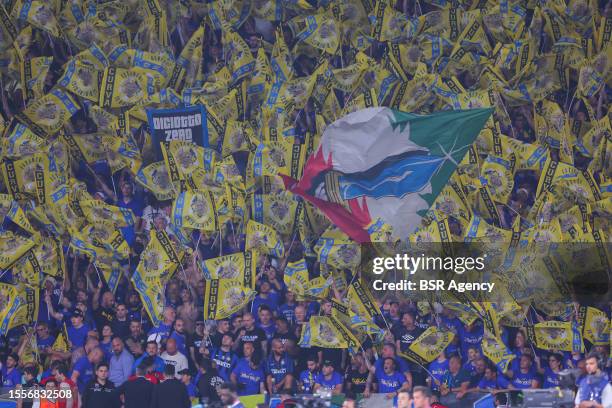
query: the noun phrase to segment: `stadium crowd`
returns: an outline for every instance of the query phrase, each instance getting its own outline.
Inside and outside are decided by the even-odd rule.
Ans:
[[[590,344],[581,352],[542,349],[532,342],[524,329],[501,324],[501,340],[514,357],[503,371],[481,350],[485,328],[480,318],[466,324],[453,309],[439,305],[424,307],[416,301],[387,295],[377,300],[382,314],[373,321],[385,333],[381,343],[369,338],[356,350],[299,346],[303,330],[313,316],[331,316],[333,303],[328,299],[303,300],[286,287],[284,270],[288,263],[306,257],[312,279],[320,274],[319,262],[290,236],[283,238],[284,256],[263,255],[256,269],[256,295],[251,303],[225,320],[204,320],[204,277],[197,262],[245,250],[246,232],[227,222],[218,234],[193,230],[192,241],[196,243],[194,262],[185,262],[165,284],[162,323],[154,326],[131,279],[153,230],[164,231],[177,243],[180,239],[171,218],[172,200],[161,200],[139,183],[128,168],[113,173],[105,159],[94,163],[77,163],[72,166],[73,177],[83,182],[92,198],[133,212],[137,222],[120,230],[129,247],[129,256],[121,261],[122,276],[114,287],[110,287],[90,258],[63,244],[66,272],[62,278],[46,275],[41,279],[37,321],[31,323],[32,332],[19,325],[0,336],[0,379],[5,390],[38,388],[71,390],[73,398],[41,399],[39,408],[187,407],[198,403],[236,407],[240,397],[264,393],[288,396],[326,391],[347,396],[347,405],[356,398],[382,392],[399,407],[466,406],[489,392],[498,393],[498,405],[504,404],[503,390],[554,388],[560,385],[559,371],[568,368],[579,369],[577,407],[612,406],[610,345]],[[507,204],[499,205],[499,228],[510,230],[517,216],[526,216],[537,199],[538,179],[533,170],[513,172],[514,182]],[[551,93],[571,121],[601,120],[608,114],[609,88],[606,83],[600,90],[585,98],[594,109],[592,113],[582,100],[568,100],[569,89],[560,89]],[[402,356],[427,328],[434,326],[454,333],[453,340],[434,361],[424,367]],[[298,41],[287,24],[248,16],[237,30],[255,57],[263,41],[273,44],[275,29],[282,24],[289,48]],[[536,143],[539,138],[531,103],[509,107],[509,122],[500,124],[500,132],[524,143]],[[30,55],[55,57],[43,84],[46,90],[56,83],[72,52],[62,40],[43,34],[44,41],[29,45]],[[204,82],[215,81],[220,68],[225,67],[222,30],[216,29],[204,38],[201,73]],[[168,27],[170,52],[177,57],[204,17],[196,11],[178,16],[176,27]],[[317,132],[315,101],[309,100],[292,119],[294,136],[298,142]],[[0,110],[7,123],[25,107],[27,98],[22,89],[1,85]],[[395,11],[412,19],[440,9],[446,1],[392,1]],[[68,134],[96,133],[99,125],[82,108],[63,127]],[[298,53],[291,66],[298,77],[312,74],[317,59]],[[598,10],[604,20],[612,18],[612,1],[598,0],[579,3]],[[375,41],[363,51],[379,62],[387,55],[385,42]],[[343,68],[355,47],[341,43],[344,54],[329,58],[333,69]],[[559,315],[549,316],[536,306],[526,311],[526,322],[557,320]],[[149,142],[144,124],[131,133],[141,152]],[[36,336],[37,361],[22,357],[31,343],[31,336]],[[244,152],[234,152],[235,163],[242,174],[248,166]],[[256,115],[260,107],[255,100],[244,107],[247,118]],[[342,303],[346,294],[333,284],[330,297]],[[11,284],[20,271],[3,272],[0,281]],[[465,85],[477,83],[468,69],[459,78]],[[575,166],[584,169],[590,161],[576,153]],[[607,302],[591,304],[610,316],[610,306]],[[337,91],[341,107],[353,96]],[[559,160],[559,147],[550,147],[551,156]],[[311,6],[323,6],[330,2],[307,0]],[[180,2],[160,2],[169,9]],[[2,228],[17,229],[8,220]],[[573,78],[568,88],[574,90],[578,85]],[[541,50],[552,47],[543,40]],[[204,5],[196,0],[183,4]],[[20,400],[20,408],[32,403]],[[349,282],[355,273],[347,272]]]

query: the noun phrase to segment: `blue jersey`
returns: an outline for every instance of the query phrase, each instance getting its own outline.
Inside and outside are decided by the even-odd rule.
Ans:
[[[251,369],[248,359],[242,358],[238,362],[232,373],[236,376],[236,379],[239,385],[238,390],[239,395],[252,395],[260,393],[260,384],[263,383],[265,378],[263,370],[261,368]]]
[[[481,346],[484,333],[483,325],[479,325],[473,327],[471,331],[464,330],[466,328],[461,328],[459,335],[461,347],[461,352],[464,359],[468,356],[468,349],[471,347],[476,347],[481,354],[482,352]]]
[[[295,304],[291,305],[287,304],[282,304],[279,308],[278,310],[280,315],[282,315],[288,321],[290,325],[293,325],[295,321],[295,312],[294,312],[297,305]]]
[[[513,373],[513,377],[511,382],[514,387],[518,389],[526,389],[531,388],[532,382],[536,378],[535,374],[531,370],[526,373],[522,373],[520,370]]]
[[[233,370],[236,366],[238,359],[235,353],[231,351],[226,352],[220,349],[213,349],[213,352],[211,354],[211,360],[215,362],[218,373],[220,377],[226,381],[230,381],[230,375]]]
[[[410,366],[404,359],[397,357],[395,357],[396,370],[402,373],[407,373],[405,372],[410,371]],[[384,359],[378,359],[375,363],[375,369],[376,373],[380,372],[380,373],[384,372]]]
[[[79,374],[77,381],[77,386],[81,394],[84,392],[87,385],[92,379],[94,376],[94,368],[92,364],[85,355],[78,359],[74,365],[73,372],[78,370]]]
[[[544,373],[544,379],[542,388],[551,388],[558,387],[560,383],[559,379],[559,375],[553,371],[548,367],[546,367]]]
[[[72,345],[72,350],[77,349],[75,348],[83,347],[86,341],[88,333],[90,329],[87,325],[82,325],[79,329],[71,325],[67,325],[67,335],[68,339]]]
[[[343,379],[341,375],[334,371],[330,379],[326,379],[324,375],[320,373],[315,381],[317,385],[318,383],[324,390],[334,390],[337,385],[343,383]]]
[[[313,393],[314,389],[314,385],[319,373],[315,372],[311,372],[310,370],[305,370],[303,371],[302,371],[299,377],[299,381],[303,384],[304,390],[303,392],[307,394]]]
[[[397,371],[390,375],[389,375],[384,372],[380,372],[376,373],[376,377],[378,385],[378,393],[389,393],[397,391],[401,388],[404,382],[406,382],[406,377],[402,374]]]
[[[430,363],[428,368],[433,377],[432,378],[431,386],[432,390],[439,390],[439,386],[432,380],[438,380],[441,384],[444,374],[448,371],[449,363],[448,359],[441,362],[437,361],[439,360],[435,360]]]
[[[5,365],[2,369],[2,383],[3,387],[7,387],[14,388],[16,385],[21,384],[21,379],[22,375],[20,371],[15,366],[9,373]]]
[[[507,379],[500,375],[498,375],[495,380],[487,380],[484,376],[478,384],[478,388],[485,390],[494,389],[508,389],[510,383]]]
[[[265,368],[266,375],[271,375],[277,384],[283,381],[287,374],[292,374],[294,369],[294,364],[293,359],[288,356],[285,352],[278,361],[273,354],[268,357]]]

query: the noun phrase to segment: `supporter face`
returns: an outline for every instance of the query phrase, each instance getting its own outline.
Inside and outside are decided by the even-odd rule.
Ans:
[[[583,359],[581,360],[579,360],[576,365],[577,367],[583,374],[587,372],[586,363],[587,362]]]
[[[102,350],[98,348],[94,348],[89,354],[91,355],[90,361],[95,364],[96,364],[102,361],[104,354]]]
[[[252,343],[251,342],[247,342],[243,344],[243,353],[246,358],[250,358],[254,353],[254,347]]]
[[[71,322],[74,327],[80,327],[82,326],[83,318],[80,316],[72,316],[71,318]]]
[[[322,369],[322,373],[326,376],[331,376],[334,370],[333,366],[329,365],[323,365]]]
[[[105,380],[107,379],[109,374],[108,369],[106,366],[101,366],[96,370],[96,374],[97,378],[101,380]]]
[[[478,351],[472,348],[471,347],[468,351],[468,358],[469,360],[473,360],[478,357],[479,354]]]
[[[45,384],[45,389],[48,390],[52,390],[56,389],[56,383],[52,380],[47,380]]]
[[[460,363],[461,365],[460,359],[456,357],[454,357],[449,360],[449,370],[454,373],[458,372],[460,368]]]
[[[141,334],[141,326],[140,322],[136,321],[132,321],[131,323],[130,321],[130,334],[135,337]]]
[[[119,319],[125,319],[127,316],[127,309],[125,305],[118,305],[116,308],[116,314]]]
[[[277,332],[283,334],[287,332],[288,330],[288,326],[286,321],[282,320],[277,320],[276,322],[276,326]]]
[[[421,392],[417,391],[413,394],[413,398],[414,408],[424,408],[429,407],[429,403],[430,403],[429,399]],[[398,405],[399,407],[399,402]]]
[[[364,360],[363,356],[361,354],[357,354],[351,357],[351,365],[353,369],[357,369],[363,364]]]
[[[408,393],[406,392],[402,392],[398,394],[397,399],[397,407],[400,408],[410,408],[411,404],[410,397]],[[420,408],[422,407],[418,406],[416,407]]]
[[[395,369],[395,365],[392,359],[386,359],[384,362],[383,368],[385,373],[389,375],[393,373]]]
[[[228,390],[226,389],[220,389],[219,392],[219,396],[221,400],[221,402],[225,405],[231,405],[234,403],[235,399],[235,395]]]
[[[183,333],[184,331],[184,321],[181,319],[177,319],[175,322],[174,326],[175,330],[179,333]]]
[[[384,345],[386,346],[383,346],[382,354],[383,358],[393,357],[395,356],[395,352],[392,346],[388,345]]]
[[[156,356],[158,352],[158,347],[156,343],[151,343],[146,345],[146,353],[150,356]]]
[[[102,302],[103,306],[107,308],[111,308],[114,306],[115,302],[113,295],[111,292],[105,292],[102,298]]]
[[[407,313],[402,316],[402,324],[406,327],[412,327],[414,324],[414,319],[412,315]]]
[[[78,301],[75,306],[75,307],[83,312],[83,314],[85,314],[87,310],[87,307],[85,302],[83,301]]]
[[[304,322],[305,320],[306,313],[305,312],[305,308],[302,306],[297,306],[294,311],[295,317],[297,322]]]
[[[273,352],[277,355],[281,355],[284,351],[283,345],[282,344],[279,340],[275,340],[272,344],[272,348]]]
[[[596,374],[598,370],[597,361],[597,359],[595,358],[588,358],[590,359],[586,359],[586,372],[589,374]]]
[[[477,360],[476,361],[476,372],[480,374],[484,372],[485,370],[486,365],[484,360],[480,359],[479,359]]]
[[[312,372],[316,371],[317,365],[318,364],[314,361],[309,361],[311,360],[307,361],[307,369],[311,372]]]
[[[229,323],[226,321],[224,320],[217,323],[218,325],[218,331],[221,333],[227,333],[229,330]]]
[[[392,303],[390,306],[390,314],[396,316],[398,315],[399,311],[399,305],[396,303]]]
[[[122,353],[123,351],[123,343],[120,339],[116,338],[114,339],[113,339],[111,344],[113,352],[118,355]]]
[[[489,368],[486,368],[485,371],[485,378],[488,380],[493,380],[495,376],[495,372]]]
[[[177,350],[176,341],[173,339],[169,339],[166,344],[166,352],[171,355],[173,355],[175,354]]]
[[[14,368],[17,364],[17,363],[13,357],[9,356],[8,355],[6,362],[7,367],[10,368]]]
[[[342,405],[342,408],[356,408],[355,400],[351,399],[345,399],[345,400]]]
[[[260,293],[266,294],[269,293],[270,289],[270,284],[266,281],[265,281],[261,284],[260,289]]]
[[[515,340],[515,346],[516,348],[520,348],[525,346],[525,338],[522,332],[520,331],[518,331]]]
[[[181,299],[184,303],[191,302],[191,294],[189,290],[187,289],[183,289],[181,292]]]
[[[526,369],[530,368],[531,364],[531,359],[526,355],[522,355],[521,357],[520,364],[520,368],[522,369]]]
[[[166,308],[164,311],[164,319],[168,322],[174,322],[174,321],[176,318],[176,313],[174,309],[172,308]]]
[[[121,190],[122,194],[126,197],[130,197],[132,194],[132,187],[131,183],[127,182],[126,182],[121,185]]]
[[[267,325],[270,323],[271,319],[271,315],[270,311],[263,309],[265,310],[260,310],[259,314],[261,323],[265,325]]]
[[[128,298],[128,303],[131,307],[132,306],[138,305],[139,301],[138,294],[136,293],[131,293]]]
[[[293,303],[295,300],[295,294],[293,292],[289,291],[287,293],[286,291],[286,296],[285,296],[287,303]]]
[[[245,314],[244,318],[243,316],[243,323],[245,328],[249,330],[253,328],[254,324],[254,320],[252,315],[248,314]]]
[[[232,324],[234,330],[237,330],[242,327],[243,323],[243,321],[242,317],[238,316],[233,319]]]
[[[78,290],[76,296],[76,300],[79,302],[86,302],[87,300],[87,295],[86,291],[80,290]]]
[[[49,334],[49,331],[48,327],[40,325],[39,325],[36,330],[37,333],[40,338],[47,338]]]
[[[231,336],[229,335],[224,335],[222,338],[222,346],[231,348],[233,344],[233,340]]]
[[[549,360],[549,365],[551,369],[556,370],[560,368],[561,364],[559,360],[554,356],[550,356],[548,362]]]
[[[102,330],[102,336],[105,337],[109,337],[113,335],[113,333],[111,328],[109,325],[105,325]]]
[[[332,306],[331,302],[324,302],[322,305],[322,309],[324,314],[326,315],[330,315],[332,310]]]

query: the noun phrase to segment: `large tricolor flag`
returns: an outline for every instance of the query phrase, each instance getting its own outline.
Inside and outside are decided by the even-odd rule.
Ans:
[[[317,151],[308,160],[301,180],[296,180],[283,176],[288,189],[316,205],[338,226],[357,242],[370,242],[367,228],[372,222],[381,220],[393,227],[395,237],[404,239],[418,227],[422,218],[467,152],[492,112],[491,108],[481,109],[442,111],[427,115],[421,115],[402,112],[383,107],[360,109],[329,125],[324,131]]]

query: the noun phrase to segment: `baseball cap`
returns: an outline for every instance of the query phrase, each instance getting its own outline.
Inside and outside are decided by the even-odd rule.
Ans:
[[[72,317],[85,317],[80,309],[73,309],[71,313],[72,313]]]
[[[331,360],[327,359],[328,360],[324,360],[322,365],[325,366],[333,366],[333,364]]]
[[[193,374],[191,370],[187,368],[181,370],[177,373],[180,375],[188,375],[193,376]]]

